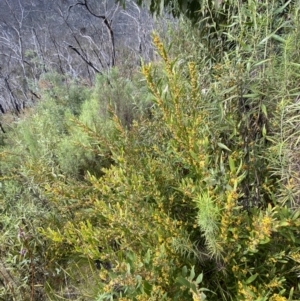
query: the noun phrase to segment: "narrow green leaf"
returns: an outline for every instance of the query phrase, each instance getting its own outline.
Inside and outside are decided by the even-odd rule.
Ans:
[[[246,284],[250,284],[251,283],[257,278],[258,274],[257,273],[251,276],[246,280]]]
[[[144,259],[144,261],[147,265],[148,264],[150,263],[151,253],[150,249],[148,249]]]
[[[289,231],[290,237],[293,242],[294,244],[295,242],[295,237],[293,232],[291,231]]]
[[[288,1],[282,6],[275,10],[274,15],[282,13],[286,7],[290,4],[291,0]]]
[[[179,276],[176,280],[176,282],[190,289],[191,287],[191,285],[189,281],[185,278],[181,276]]]
[[[279,226],[282,227],[289,227],[290,225],[290,223],[285,220],[284,220],[280,222]]]
[[[260,41],[259,45],[261,45],[268,41],[271,37],[271,35],[268,36],[264,38],[264,39]]]
[[[193,266],[190,273],[189,279],[191,282],[194,278],[195,276],[194,266]]]
[[[164,7],[164,0],[162,0],[160,1],[159,14],[161,15],[163,11]]]
[[[293,220],[297,220],[300,215],[300,209],[297,209],[299,210],[295,212],[292,217]]]
[[[262,40],[259,44],[259,45],[264,44],[271,38],[272,38],[282,43],[284,43],[287,41],[278,35],[274,33],[273,33],[269,35]]]
[[[229,162],[230,170],[234,175],[236,173],[236,169],[234,160],[231,155],[230,157],[229,155]]]
[[[250,98],[248,99],[252,98],[256,98],[260,96],[260,94],[256,93],[248,93],[250,94],[245,94],[244,97],[246,98]]]
[[[145,293],[150,296],[152,288],[152,286],[149,282],[145,281],[143,283],[143,288]]]
[[[284,39],[280,36],[276,34],[273,34],[272,37],[273,39],[278,41],[282,43],[286,43],[286,40]]]
[[[241,160],[237,171],[237,173],[238,175],[241,170],[243,166],[243,160]]]
[[[131,267],[129,263],[127,263],[126,266],[127,270],[127,274],[131,274]]]
[[[202,282],[203,278],[203,273],[202,273],[200,274],[199,274],[195,282],[197,283],[195,284],[200,284]]]
[[[220,148],[228,151],[231,151],[227,146],[222,143],[219,142],[218,145]]]
[[[288,300],[290,300],[288,301],[292,300],[294,292],[294,287],[292,287],[290,291]]]
[[[253,67],[257,67],[271,60],[272,59],[266,59],[264,60],[263,60],[254,64]]]
[[[182,275],[185,277],[187,274],[187,267],[185,266],[183,266],[182,271]]]
[[[290,62],[290,65],[297,67],[300,67],[300,64],[298,63]]]
[[[265,137],[266,137],[267,132],[266,129],[265,125],[264,123],[262,130],[262,136]]]
[[[197,156],[197,154],[191,150],[190,149],[190,154],[194,160],[198,161],[199,160],[199,156]]]
[[[261,109],[265,116],[268,117],[266,106],[263,104],[261,105]]]
[[[260,241],[259,244],[262,244],[260,245],[265,244],[266,244],[270,242],[270,238],[266,237],[266,238]]]
[[[195,284],[196,283],[190,283],[190,288],[196,295],[198,293],[197,288]]]

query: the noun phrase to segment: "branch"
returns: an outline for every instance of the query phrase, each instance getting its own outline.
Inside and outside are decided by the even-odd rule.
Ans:
[[[78,49],[71,45],[68,45],[68,47],[77,53],[82,59],[82,60],[92,68],[94,69],[96,73],[98,73],[102,75],[102,72],[94,66],[95,65],[91,62],[81,54],[78,50]]]
[[[108,30],[112,45],[112,67],[115,66],[115,57],[116,59],[115,46],[114,33],[112,28],[111,25],[112,21],[108,19],[105,15],[99,15],[95,14],[89,6],[87,0],[83,0],[83,2],[78,2],[75,4],[70,6],[68,10],[69,12],[74,6],[81,5],[79,6],[84,6],[91,15],[95,17],[103,20],[103,22],[107,29]]]

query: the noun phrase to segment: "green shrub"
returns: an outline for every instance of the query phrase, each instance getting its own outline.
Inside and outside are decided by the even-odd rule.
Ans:
[[[285,300],[299,297],[298,277],[299,269],[298,255],[299,249],[299,209],[286,207],[276,196],[280,191],[280,178],[269,166],[269,151],[279,142],[269,126],[279,121],[275,109],[285,95],[286,86],[278,91],[278,80],[286,66],[274,52],[274,58],[262,62],[260,57],[248,57],[247,53],[238,58],[234,53],[224,57],[219,64],[214,66],[213,82],[203,92],[202,87],[207,84],[208,68],[191,62],[187,64],[170,59],[163,45],[156,35],[154,42],[163,60],[162,70],[156,72],[151,64],[143,66],[143,72],[155,102],[152,112],[152,119],[137,120],[128,131],[115,115],[114,131],[119,135],[107,143],[114,164],[105,170],[101,178],[89,177],[91,188],[86,201],[81,198],[84,188],[71,195],[77,214],[65,219],[59,230],[51,229],[44,231],[45,235],[53,241],[56,249],[65,244],[69,245],[74,256],[82,255],[92,260],[100,260],[103,264],[100,274],[100,290],[98,300],[109,300],[112,296],[127,300],[188,300],[200,298],[200,288],[191,284],[183,268],[194,269],[196,274],[204,274],[203,285],[215,293],[208,293],[211,300]],[[54,203],[60,203],[62,196],[68,203],[69,187],[48,190]],[[250,90],[241,99],[240,88],[241,83]],[[99,145],[102,141],[91,128],[90,135]],[[252,68],[247,69],[247,63],[240,61],[241,57],[250,60]],[[288,78],[281,85],[291,83]]]

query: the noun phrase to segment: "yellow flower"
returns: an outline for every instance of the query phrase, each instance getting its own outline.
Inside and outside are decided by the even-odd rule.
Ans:
[[[240,268],[236,265],[233,265],[235,266],[232,266],[232,270],[235,274],[239,269]]]
[[[197,294],[193,292],[193,301],[201,301],[201,299],[202,299],[200,294]]]
[[[272,227],[272,221],[271,217],[267,216],[266,216],[262,219],[261,224],[261,230],[263,233],[265,235],[269,237],[271,233]]]
[[[300,263],[300,254],[298,252],[294,252],[290,254],[290,258],[295,261],[299,263]]]
[[[267,286],[267,287],[272,288],[276,288],[281,286],[280,282],[276,279],[273,279]]]
[[[288,300],[284,297],[277,294],[273,294],[270,298],[269,301],[285,301]]]

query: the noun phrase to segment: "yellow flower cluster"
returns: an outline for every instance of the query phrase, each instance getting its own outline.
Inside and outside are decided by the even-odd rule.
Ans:
[[[231,224],[232,224],[232,220],[234,215],[232,213],[236,205],[236,201],[238,197],[238,194],[234,191],[229,191],[227,194],[226,203],[224,207],[224,212],[222,215],[220,231],[220,238],[225,244],[228,238],[228,229]]]
[[[238,285],[238,295],[240,296],[240,300],[250,301],[254,301],[257,300],[256,295],[257,289],[253,286],[249,286],[243,285],[239,280]]]
[[[166,65],[166,69],[169,76],[172,74],[171,65],[166,53],[165,49],[162,42],[160,40],[157,34],[154,34],[153,38],[153,42],[157,49],[159,54],[162,58],[164,61]]]
[[[197,293],[197,294],[194,292],[192,292],[193,297],[193,301],[199,301],[203,300],[203,299],[200,292]]]
[[[273,221],[271,217],[266,215],[262,218],[255,221],[254,220],[254,225],[253,223],[255,233],[255,237],[260,240],[263,240],[271,235],[272,231],[272,225]]]
[[[273,294],[270,298],[269,301],[285,301],[288,300],[284,297],[277,294]]]
[[[294,252],[290,254],[289,257],[295,261],[299,263],[300,263],[300,253],[298,252]]]
[[[267,287],[272,289],[281,287],[282,286],[280,281],[276,278],[272,279],[270,283],[266,285]]]
[[[195,103],[196,102],[197,90],[197,80],[196,71],[196,67],[194,62],[191,62],[188,64],[191,81],[192,93],[192,99]]]
[[[263,234],[264,235],[269,237],[271,235],[272,229],[272,218],[268,216],[266,216],[262,219],[261,224],[261,225],[260,229]]]
[[[233,265],[232,268],[231,268],[233,273],[237,273],[239,270],[239,269],[238,265]]]
[[[137,296],[136,295],[136,300],[139,301],[149,301],[149,296],[147,294],[143,293],[144,294],[141,294]]]
[[[143,65],[142,68],[142,73],[146,79],[147,80],[147,84],[149,88],[155,97],[160,99],[157,94],[156,89],[151,76],[151,65],[149,64],[147,65]]]
[[[289,191],[293,190],[294,189],[296,185],[295,180],[294,178],[290,178],[287,182],[287,185],[286,183],[285,188]]]

